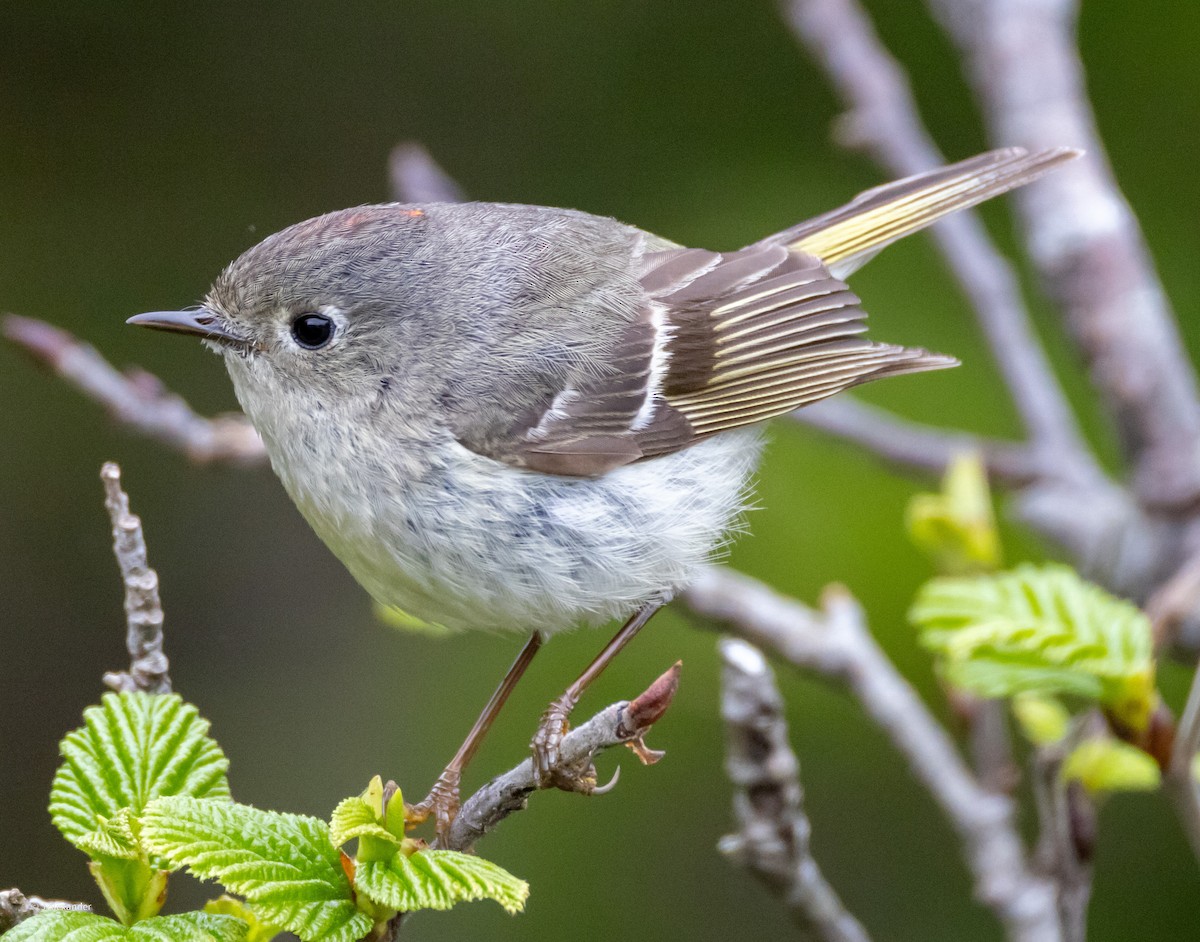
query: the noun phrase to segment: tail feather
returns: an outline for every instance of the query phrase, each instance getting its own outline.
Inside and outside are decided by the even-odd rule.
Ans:
[[[761,244],[784,244],[792,251],[809,253],[821,259],[836,277],[845,278],[886,246],[933,223],[951,213],[966,209],[1036,179],[1055,167],[1082,155],[1082,151],[1063,147],[1031,154],[1020,148],[998,149],[925,174],[919,174],[865,191],[847,205],[764,239]]]

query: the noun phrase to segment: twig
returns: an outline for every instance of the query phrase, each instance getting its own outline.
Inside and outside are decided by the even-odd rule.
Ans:
[[[171,392],[154,376],[138,369],[121,374],[95,350],[65,331],[38,320],[7,314],[0,323],[3,335],[86,396],[104,406],[115,420],[172,447],[199,463],[260,464],[266,461],[265,449],[255,430],[243,415],[232,414],[209,419],[197,415],[182,398]]]
[[[827,590],[822,613],[815,612],[745,576],[716,568],[705,570],[681,598],[694,612],[719,621],[730,631],[792,663],[842,681],[906,759],[913,772],[938,803],[961,840],[965,859],[974,877],[976,898],[993,910],[1013,942],[1061,942],[1053,884],[1029,870],[1013,821],[1013,806],[1008,797],[986,790],[972,775],[945,732],[879,648],[865,626],[861,609],[843,589]]]
[[[1038,866],[1054,880],[1058,896],[1058,907],[1065,942],[1086,942],[1088,909],[1093,885],[1093,861],[1097,826],[1095,806],[1080,782],[1065,782],[1061,774],[1064,761],[1086,735],[1106,735],[1103,719],[1094,711],[1079,720],[1070,734],[1057,744],[1037,748],[1030,757],[1032,789],[1039,819],[1039,833],[1035,856]]]
[[[760,878],[784,902],[796,923],[814,937],[829,942],[870,942],[865,929],[847,909],[821,872],[810,849],[811,826],[804,809],[798,761],[789,744],[782,700],[773,673],[760,652],[744,640],[727,638],[718,642],[722,661],[722,716],[726,725],[727,752],[726,769],[735,787],[734,808],[740,830],[723,838],[718,849]]]
[[[61,910],[91,912],[91,907],[87,904],[56,900],[48,900],[37,897],[27,897],[16,888],[0,891],[0,936],[24,920],[46,910]]]
[[[646,749],[644,737],[670,706],[678,687],[680,668],[678,662],[657,679],[641,694],[631,701],[612,704],[583,724],[570,731],[561,744],[560,768],[581,773],[594,779],[593,759],[599,752],[616,745],[628,745],[645,765],[652,763],[663,755]],[[532,758],[528,758],[514,768],[494,778],[465,801],[452,825],[448,841],[443,846],[457,850],[467,850],[508,816],[525,808],[528,796],[539,788],[533,769]],[[616,776],[608,785],[593,790],[592,794],[604,794],[616,781]]]
[[[1090,366],[1092,378],[1120,430],[1132,462],[1135,490],[1146,505],[1181,509],[1200,499],[1200,395],[1168,302],[1135,217],[1113,178],[1086,94],[1084,75],[1075,40],[1078,0],[929,0],[929,5],[960,50],[994,142],[1038,148],[1066,144],[1083,148],[1090,156],[1020,192],[1017,199],[1032,260],[1050,294],[1062,305],[1071,335]]]
[[[402,202],[420,203],[435,202],[462,202],[466,197],[457,182],[444,171],[421,144],[414,142],[407,142],[394,148],[389,156],[389,167],[392,193],[395,199]]]
[[[131,659],[130,671],[105,673],[104,682],[114,690],[166,693],[171,690],[167,659],[163,651],[163,630],[164,616],[159,595],[157,573],[148,566],[147,550],[140,519],[130,512],[128,495],[121,488],[120,468],[110,461],[100,469],[106,496],[105,505],[111,519],[115,555],[120,569],[125,590],[125,609],[127,621],[127,646]]]
[[[1009,487],[1018,487],[1036,478],[1041,472],[1036,456],[1027,445],[984,438],[954,430],[941,429],[910,421],[855,399],[848,394],[822,401],[791,413],[789,418],[801,424],[816,428],[858,445],[890,463],[905,469],[939,475],[943,473],[955,457],[965,451],[975,451],[982,454],[991,480]]]
[[[1185,833],[1196,857],[1200,861],[1200,787],[1193,772],[1193,762],[1200,748],[1200,664],[1192,679],[1187,701],[1178,725],[1170,762],[1165,779],[1165,785],[1172,798]]]
[[[972,305],[1036,451],[1052,460],[1060,471],[1091,479],[1099,474],[1061,388],[1031,326],[1011,266],[997,250],[975,213],[955,213],[932,229],[933,236]],[[849,111],[838,127],[836,138],[846,145],[866,151],[893,175],[903,176],[929,170],[947,162],[923,127],[904,70],[885,48],[856,0],[783,0],[783,12],[793,32],[825,70]]]

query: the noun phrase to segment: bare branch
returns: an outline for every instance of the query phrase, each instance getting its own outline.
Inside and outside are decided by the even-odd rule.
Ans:
[[[132,661],[129,672],[107,673],[104,678],[106,684],[117,691],[142,691],[152,693],[167,693],[171,691],[167,659],[163,651],[163,630],[164,616],[159,595],[157,573],[148,566],[147,550],[139,518],[130,512],[128,495],[121,488],[120,470],[117,464],[110,462],[102,466],[101,473],[106,495],[105,504],[111,520],[115,555],[120,569],[125,590],[125,609],[127,621],[127,647]]]
[[[1172,798],[1187,838],[1198,860],[1200,860],[1200,789],[1193,771],[1193,762],[1200,748],[1200,664],[1194,675],[1186,704],[1178,724],[1170,761],[1165,778],[1165,785]]]
[[[1089,478],[1099,474],[1066,400],[1031,325],[1011,266],[994,246],[976,214],[965,212],[952,215],[931,230],[953,273],[968,296],[1036,450],[1052,458],[1060,470]],[[864,150],[896,177],[927,171],[947,162],[923,127],[902,66],[885,49],[857,0],[783,0],[783,12],[794,33],[826,71],[848,110],[836,133],[842,144]]]
[[[728,630],[802,668],[842,681],[908,762],[913,773],[940,806],[961,840],[966,861],[974,877],[976,897],[994,911],[1012,942],[1061,942],[1053,884],[1030,870],[1013,822],[1014,807],[1007,797],[987,790],[974,778],[948,736],[870,636],[857,603],[842,589],[827,590],[822,613],[815,612],[743,575],[716,568],[705,570],[681,599],[695,612],[721,622]]]
[[[625,745],[631,748],[644,764],[652,763],[663,755],[646,750],[644,736],[666,711],[673,700],[678,687],[680,666],[678,662],[632,701],[613,704],[569,732],[561,744],[559,768],[580,773],[595,780],[593,758],[600,752],[615,745]],[[510,815],[525,808],[528,796],[540,787],[534,774],[532,758],[527,758],[514,768],[494,778],[465,801],[452,825],[448,841],[442,846],[457,850],[467,850]],[[609,784],[593,790],[591,794],[603,794],[616,783],[615,776]]]
[[[48,900],[37,897],[27,897],[16,888],[0,891],[0,936],[22,921],[46,910],[61,910],[91,912],[91,907],[86,904],[57,900]]]
[[[1081,717],[1070,734],[1058,744],[1040,747],[1030,756],[1032,788],[1038,813],[1039,831],[1035,856],[1039,868],[1054,880],[1058,897],[1058,907],[1065,942],[1086,942],[1088,909],[1093,885],[1093,860],[1097,827],[1096,808],[1080,782],[1065,782],[1061,774],[1064,761],[1087,735],[1106,735],[1104,723],[1097,711]]]
[[[388,158],[392,192],[395,199],[401,202],[419,203],[436,202],[460,202],[465,199],[465,195],[455,180],[447,174],[419,142],[406,142],[394,148]]]
[[[1113,178],[1086,94],[1084,76],[1075,41],[1078,0],[929,0],[929,5],[960,50],[994,142],[1038,148],[1063,145],[1082,147],[1090,156],[1020,192],[1017,197],[1030,254],[1048,291],[1063,307],[1071,334],[1090,366],[1092,378],[1117,424],[1132,459],[1136,492],[1146,505],[1180,508],[1200,499],[1200,395],[1168,302],[1135,217]]]
[[[104,406],[115,420],[176,449],[198,463],[256,464],[266,462],[265,450],[257,433],[245,416],[234,414],[209,419],[199,416],[178,396],[171,392],[154,376],[138,369],[123,374],[105,360],[96,350],[65,331],[38,320],[7,314],[0,323],[3,335],[86,396]]]
[[[726,769],[735,787],[734,806],[740,831],[722,838],[718,849],[752,872],[783,900],[796,923],[814,937],[829,942],[870,942],[865,929],[847,909],[821,872],[810,850],[811,825],[804,809],[798,761],[789,744],[783,700],[776,686],[774,675],[760,651],[743,640],[726,638],[718,642],[722,661],[722,709],[728,747]]]
[[[1013,489],[1038,478],[1041,469],[1032,448],[1020,444],[978,437],[964,432],[936,428],[911,421],[860,401],[848,395],[824,400],[791,413],[788,418],[860,446],[886,461],[903,469],[937,475],[944,473],[954,457],[966,451],[975,451],[983,455],[990,479]]]

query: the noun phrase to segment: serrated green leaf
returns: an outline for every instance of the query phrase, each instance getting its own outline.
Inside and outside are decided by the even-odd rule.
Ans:
[[[957,455],[948,467],[939,494],[916,494],[906,507],[906,524],[912,542],[931,557],[940,572],[955,575],[991,571],[1000,564],[1001,550],[984,466],[980,456],[974,452]]]
[[[110,820],[98,815],[98,826],[96,830],[80,836],[74,844],[91,857],[111,857],[132,860],[136,860],[142,855],[135,829],[135,821],[129,808],[123,808]]]
[[[377,839],[394,848],[399,848],[401,841],[380,824],[377,816],[368,799],[361,796],[356,796],[342,800],[332,813],[329,829],[330,839],[334,846],[340,847],[354,838],[370,837]]]
[[[1066,735],[1070,721],[1070,714],[1058,700],[1052,697],[1029,693],[1022,693],[1013,698],[1012,707],[1015,716],[1026,738],[1035,745],[1047,746],[1057,743]]]
[[[522,910],[529,892],[528,884],[493,863],[473,855],[444,850],[423,850],[408,856],[399,852],[389,860],[360,863],[356,869],[355,886],[362,893],[380,905],[403,911],[426,909],[445,910],[462,901],[493,899],[511,914]]]
[[[81,842],[93,847],[105,841],[103,820],[112,823],[125,808],[137,817],[148,802],[159,796],[174,795],[228,799],[227,762],[218,745],[206,735],[209,725],[194,707],[173,694],[120,693],[104,695],[100,705],[84,710],[84,726],[68,734],[59,745],[63,761],[55,776],[49,804],[53,822],[67,840],[83,849]]]
[[[1144,728],[1155,702],[1152,644],[1149,620],[1137,608],[1084,581],[1070,567],[1023,565],[1012,571],[990,576],[933,579],[921,589],[909,615],[921,632],[922,642],[939,656],[939,666],[948,681],[985,697],[1007,697],[1021,692],[1073,694],[1097,701],[1123,722],[1136,729]]]
[[[283,931],[283,927],[274,925],[263,920],[260,913],[244,901],[227,894],[205,903],[204,912],[213,914],[232,916],[247,924],[248,930],[244,942],[268,942]]]
[[[1084,742],[1074,749],[1063,764],[1061,775],[1066,780],[1077,780],[1091,793],[1122,791],[1152,791],[1160,786],[1161,772],[1155,760],[1141,750],[1119,740],[1108,738],[1094,738]]]
[[[55,910],[44,912],[25,920],[4,935],[6,942],[246,942],[247,924],[231,916],[191,913],[146,919],[131,926],[124,926],[109,918],[90,913]]]
[[[186,866],[203,878],[218,880],[229,890],[247,898],[262,919],[291,931],[307,942],[354,942],[369,933],[373,921],[355,907],[349,883],[341,865],[339,852],[330,841],[327,824],[317,818],[266,811],[235,803],[181,798],[162,798],[151,803],[142,815],[142,842],[176,866]]]

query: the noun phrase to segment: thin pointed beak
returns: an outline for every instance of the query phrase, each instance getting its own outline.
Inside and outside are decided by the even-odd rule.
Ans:
[[[249,342],[244,338],[230,331],[214,313],[205,309],[193,311],[168,311],[143,313],[129,318],[125,323],[160,330],[197,335],[205,338],[223,341],[245,347]]]

